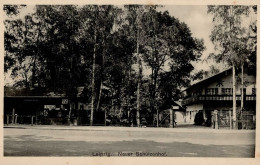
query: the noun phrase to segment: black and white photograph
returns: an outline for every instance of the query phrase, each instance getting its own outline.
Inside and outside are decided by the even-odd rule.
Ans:
[[[3,21],[3,60],[3,118],[3,158],[30,157],[111,157],[128,157],[163,158],[167,157],[243,158],[257,158],[260,154],[256,150],[257,113],[257,51],[257,20],[258,8],[257,4],[247,5],[232,4],[224,5],[181,5],[153,3],[149,4],[76,4],[13,4],[7,3],[2,5]]]

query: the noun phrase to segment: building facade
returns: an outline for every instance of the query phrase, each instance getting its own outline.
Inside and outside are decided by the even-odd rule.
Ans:
[[[218,120],[219,126],[226,127],[230,127],[232,121],[233,93],[232,68],[231,68],[217,74],[202,80],[192,85],[188,88],[183,91],[184,97],[182,101],[182,105],[186,108],[186,123],[194,123],[196,116],[200,111],[203,116],[204,124],[211,125],[212,121],[213,111],[217,109],[218,115]],[[236,102],[237,116],[241,118],[244,115],[253,123],[255,122],[256,104],[256,76],[252,74],[245,72],[243,78],[244,76],[244,83],[243,87],[244,95],[244,108],[241,114],[241,94],[242,92],[241,73],[236,74]]]
[[[41,125],[45,124],[58,125],[89,125],[90,119],[90,112],[91,106],[79,95],[82,93],[82,89],[78,88],[78,94],[76,99],[72,100],[68,98],[65,94],[60,94],[52,92],[49,92],[45,89],[30,89],[26,88],[4,87],[4,124],[37,124]],[[105,119],[104,115],[104,111],[100,110],[101,111],[94,111],[95,121],[95,125],[100,125],[104,124]],[[102,96],[107,94],[107,90],[104,90]],[[106,104],[103,100],[102,105]]]

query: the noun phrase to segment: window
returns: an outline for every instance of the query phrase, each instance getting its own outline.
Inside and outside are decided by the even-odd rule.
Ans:
[[[231,88],[222,88],[222,94],[225,95],[232,95],[233,93],[233,89]]]
[[[256,95],[256,88],[252,88],[252,95]]]
[[[217,95],[218,93],[218,88],[207,88],[206,91],[206,95]]]
[[[202,94],[202,90],[198,90],[192,93],[193,96],[198,96]]]

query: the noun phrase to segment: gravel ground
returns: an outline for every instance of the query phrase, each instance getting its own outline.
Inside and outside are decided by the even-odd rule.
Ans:
[[[6,126],[4,129],[4,156],[89,156],[138,157],[142,156],[163,157],[248,157],[252,158],[255,154],[255,130],[233,130],[223,129],[215,130],[195,127],[181,128],[142,128],[120,127],[110,127],[58,126],[23,126]]]

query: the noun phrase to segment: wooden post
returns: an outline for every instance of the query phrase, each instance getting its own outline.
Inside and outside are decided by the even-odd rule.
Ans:
[[[173,128],[174,127],[173,116],[173,111],[174,110],[170,109],[170,128]]]
[[[211,128],[214,129],[214,123],[215,125],[214,120],[214,114],[212,110],[211,112]]]
[[[157,107],[156,108],[157,112],[156,110],[157,114],[157,127],[159,127],[159,111]]]
[[[229,117],[230,125],[230,129],[232,129],[232,119],[231,110],[229,110]]]
[[[15,108],[13,108],[12,115],[12,124],[14,124],[15,114]]]
[[[15,124],[17,124],[17,116],[19,115],[15,114]]]
[[[218,117],[219,115],[217,110],[216,114],[215,127],[215,129],[219,129],[218,121]]]
[[[31,116],[31,125],[33,125],[33,116]]]
[[[37,114],[36,112],[35,121],[35,125],[37,125]]]
[[[106,127],[106,109],[104,109],[105,113],[105,120],[104,124]]]
[[[7,126],[9,123],[9,115],[7,115]]]
[[[241,87],[242,85],[241,94],[241,116],[239,117],[242,117],[242,114],[244,106],[244,65],[241,65]]]

